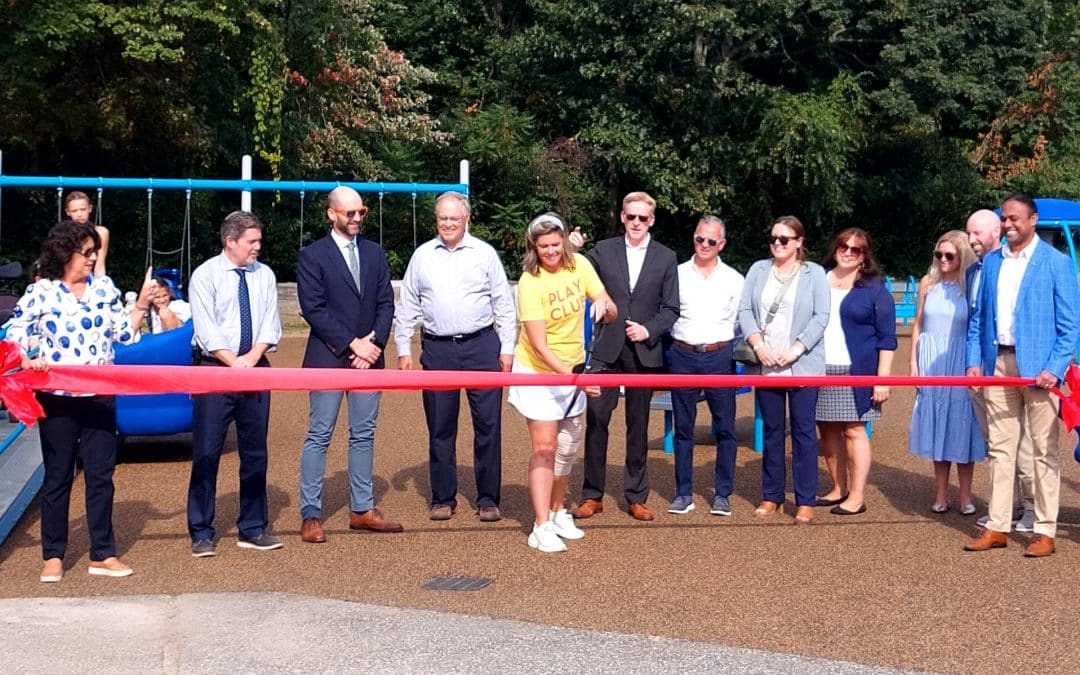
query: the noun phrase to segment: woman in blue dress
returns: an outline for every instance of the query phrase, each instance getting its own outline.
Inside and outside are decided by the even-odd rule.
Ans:
[[[966,270],[976,259],[965,232],[954,230],[941,235],[935,246],[934,258],[928,273],[920,280],[916,316],[913,327],[910,369],[912,375],[925,376],[964,375],[965,365],[968,306],[964,284]],[[951,463],[957,465],[960,513],[968,516],[976,512],[971,500],[971,486],[975,462],[983,460],[987,454],[987,448],[978,425],[966,387],[926,387],[917,388],[909,438],[909,452],[934,461],[935,495],[931,511],[941,514],[948,510],[948,487]]]

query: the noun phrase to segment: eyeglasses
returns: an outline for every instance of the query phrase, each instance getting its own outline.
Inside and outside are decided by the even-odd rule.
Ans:
[[[720,242],[718,240],[698,235],[694,235],[694,242],[699,245],[704,244],[707,242],[708,246],[713,247],[717,246]]]
[[[333,211],[350,219],[354,217],[363,218],[367,215],[369,209],[365,206],[363,206],[355,210],[347,210],[335,207],[330,207]]]
[[[779,244],[781,246],[786,246],[792,241],[793,241],[799,237],[790,237],[782,235],[775,236],[770,236],[768,240],[771,245]]]
[[[654,216],[650,215],[630,214],[623,213],[628,222],[633,222],[635,219],[642,223],[646,223]]]
[[[934,257],[939,261],[943,259],[949,262],[953,262],[955,260],[956,254],[951,252],[941,251],[934,251]]]
[[[866,251],[863,247],[846,245],[848,244],[840,243],[837,247],[837,253],[842,254],[848,254],[855,257],[861,257]]]

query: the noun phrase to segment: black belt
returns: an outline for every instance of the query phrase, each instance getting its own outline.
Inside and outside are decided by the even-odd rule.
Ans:
[[[999,344],[997,348],[998,352],[1015,353],[1016,349],[1015,345],[1001,345]]]
[[[435,335],[430,333],[425,330],[422,331],[422,339],[438,342],[451,342],[457,344],[467,342],[487,334],[494,332],[494,326],[489,326],[472,333],[445,336]]]
[[[684,342],[673,338],[672,342],[674,345],[686,350],[698,353],[705,353],[718,351],[729,346],[732,341],[728,341],[696,345]]]

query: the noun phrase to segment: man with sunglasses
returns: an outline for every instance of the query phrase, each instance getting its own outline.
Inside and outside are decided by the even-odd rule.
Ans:
[[[662,338],[679,316],[679,294],[677,260],[673,251],[651,239],[650,230],[655,221],[655,200],[645,192],[631,192],[624,197],[620,217],[624,227],[624,235],[599,241],[587,256],[619,311],[616,319],[597,337],[593,352],[594,370],[634,373],[657,373],[663,366]],[[649,408],[652,392],[649,388],[627,388],[625,406],[626,428],[626,455],[624,479],[624,493],[632,518],[650,522],[655,517],[645,504],[649,489],[646,469]],[[586,413],[586,440],[582,501],[574,511],[575,518],[587,518],[601,512],[607,468],[608,426],[619,397],[618,387],[602,388],[600,396],[589,401]]]
[[[711,214],[700,219],[693,237],[694,253],[692,258],[678,267],[679,297],[679,317],[671,329],[672,345],[669,355],[670,372],[674,374],[712,374],[731,375],[734,371],[732,353],[744,276],[720,260],[719,255],[726,245],[726,228],[722,220]],[[714,472],[714,496],[710,511],[712,515],[731,516],[730,503],[737,448],[735,433],[735,393],[732,387],[706,387],[704,391],[712,419],[712,428],[716,438],[716,462]],[[694,438],[700,387],[681,387],[670,390],[673,408],[676,497],[668,507],[668,513],[684,514],[694,509],[692,483]]]
[[[394,303],[388,263],[384,250],[377,244],[360,236],[367,211],[358,192],[344,185],[328,193],[326,215],[332,227],[327,235],[300,250],[297,266],[297,291],[301,312],[311,327],[302,365],[309,368],[384,368],[383,350],[389,338],[394,312]],[[321,508],[327,449],[339,415],[342,398],[346,398],[349,424],[348,461],[350,507],[349,528],[382,532],[402,532],[403,526],[384,517],[375,504],[372,481],[374,433],[382,392],[313,391],[309,393],[309,427],[301,452],[299,490],[302,541],[309,543],[326,542]]]
[[[1043,557],[1054,553],[1058,512],[1061,463],[1057,418],[1058,404],[1050,390],[1062,381],[1080,335],[1080,288],[1070,259],[1037,236],[1038,208],[1029,196],[1015,193],[1002,203],[1000,223],[1008,245],[985,255],[974,311],[970,317],[967,341],[967,374],[1034,378],[1034,387],[982,387],[987,412],[990,480],[989,517],[985,530],[965,544],[965,550],[980,551],[1007,546],[1013,508],[1013,486],[1021,435],[1029,436],[1033,447],[1035,510],[1034,535],[1023,552],[1026,557]]]
[[[419,246],[410,260],[401,285],[395,336],[399,369],[407,370],[413,367],[411,344],[417,322],[422,324],[420,361],[425,370],[473,370],[510,372],[517,335],[516,308],[502,262],[493,247],[468,233],[471,210],[468,197],[457,192],[444,192],[435,201],[437,237]],[[432,493],[428,518],[435,520],[449,520],[457,508],[457,487],[456,444],[461,390],[438,391],[424,390],[422,396],[429,437],[429,468]],[[502,389],[466,389],[474,431],[474,468],[477,491],[476,506],[481,522],[500,521]]]

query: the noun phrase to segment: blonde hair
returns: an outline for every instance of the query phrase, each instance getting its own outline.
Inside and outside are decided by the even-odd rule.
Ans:
[[[656,201],[647,193],[643,191],[635,191],[627,194],[622,201],[622,207],[624,211],[628,204],[634,202],[645,202],[651,209],[655,211]]]
[[[534,276],[539,276],[541,266],[536,246],[539,238],[553,233],[559,233],[563,238],[563,246],[561,262],[562,267],[571,271],[575,269],[575,261],[573,253],[567,249],[568,240],[566,227],[560,216],[553,212],[547,212],[533,219],[527,226],[526,249],[522,262],[523,271]]]
[[[976,261],[976,255],[970,245],[967,233],[960,230],[951,230],[940,236],[934,246],[935,252],[941,243],[949,243],[955,248],[959,257],[959,283],[962,291],[966,293],[966,270]],[[929,288],[943,281],[938,263],[932,262],[928,270]]]

